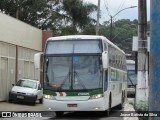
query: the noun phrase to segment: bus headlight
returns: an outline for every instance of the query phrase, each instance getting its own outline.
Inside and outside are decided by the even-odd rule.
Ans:
[[[104,95],[102,94],[98,94],[90,96],[89,100],[90,99],[96,99],[104,97]]]
[[[46,99],[55,100],[55,96],[51,95],[44,95],[45,100]]]

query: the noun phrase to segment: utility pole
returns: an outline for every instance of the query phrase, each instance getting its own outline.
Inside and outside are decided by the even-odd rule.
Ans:
[[[112,35],[113,33],[113,19],[116,15],[125,10],[128,9],[138,7],[136,6],[132,6],[122,9],[119,11],[114,15],[112,15],[114,16],[110,15],[111,24],[110,22],[110,41],[114,40],[113,39]]]
[[[98,0],[98,7],[97,14],[97,18],[96,31],[96,35],[99,35],[99,24],[100,12],[100,0]]]
[[[160,106],[159,108],[160,102],[160,26],[160,21],[159,23],[160,17],[160,12],[159,8],[160,4],[160,0],[150,0],[151,6],[151,23],[150,46],[150,59],[149,68],[150,66],[149,72],[150,70],[149,79],[149,97],[149,111],[160,111]],[[150,120],[159,120],[159,118],[153,117],[151,117]]]
[[[140,101],[143,101],[145,107],[147,108],[148,102],[148,64],[147,66],[148,62],[148,58],[147,41],[147,15],[146,4],[146,0],[139,0],[138,3],[138,74],[137,81],[136,102],[138,105]]]
[[[110,29],[110,41],[112,41],[113,43],[112,38],[113,26],[113,16],[109,16],[111,17],[110,20],[111,18]]]

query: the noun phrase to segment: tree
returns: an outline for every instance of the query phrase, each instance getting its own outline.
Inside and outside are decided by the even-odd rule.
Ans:
[[[64,18],[62,19],[61,26],[58,27],[63,29],[63,30],[67,28],[68,29],[70,30],[68,31],[72,31],[72,34],[79,34],[79,32],[81,32],[89,26],[95,24],[96,20],[90,17],[90,14],[97,10],[97,6],[96,5],[84,3],[82,0],[63,0],[62,2],[63,6],[62,8],[64,15],[63,13],[64,17],[63,15]],[[62,31],[60,31],[60,35],[66,35],[66,32]]]
[[[45,19],[48,13],[49,12],[47,8],[48,8],[48,6],[46,2],[46,0],[1,0],[0,3],[0,10],[4,13],[16,18],[22,21],[32,25],[36,27],[40,26],[39,25],[39,23],[41,19]]]
[[[84,3],[83,0],[1,0],[0,3],[0,10],[4,13],[16,18],[33,26],[43,29],[49,29],[53,30],[54,34],[60,35],[73,34],[77,34],[87,27],[87,25],[96,23],[95,22],[95,20],[90,17],[90,14],[96,10],[97,9],[96,5]]]
[[[119,20],[115,22],[114,21],[113,30],[113,41],[111,41],[122,49],[127,53],[132,53],[132,38],[133,36],[137,36],[138,32],[138,21],[136,20],[131,21],[128,19],[123,19]],[[109,40],[110,32],[110,25],[108,21],[106,21],[101,25],[100,29],[101,27],[100,32],[100,34],[106,36]]]

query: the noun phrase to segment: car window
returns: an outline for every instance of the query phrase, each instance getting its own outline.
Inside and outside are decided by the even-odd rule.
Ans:
[[[19,80],[16,85],[17,86],[31,88],[36,89],[37,88],[37,84],[35,80],[35,82],[33,81],[23,80]]]

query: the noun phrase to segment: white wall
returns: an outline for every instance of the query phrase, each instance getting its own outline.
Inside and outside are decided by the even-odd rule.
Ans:
[[[40,71],[35,70],[34,65],[34,54],[40,51],[42,51],[42,30],[36,28],[22,22],[16,19],[1,13],[0,14],[0,101],[3,101],[8,99],[8,94],[12,87],[12,84],[15,84],[15,78],[17,74],[18,80],[22,78],[28,78],[40,80]],[[17,59],[18,65],[18,73],[16,73],[16,61]],[[16,47],[18,51],[16,54]],[[16,59],[17,54],[18,58]]]
[[[24,47],[40,51],[42,50],[42,30],[38,29],[16,19],[6,15],[0,12],[0,41],[2,41],[13,44]]]

